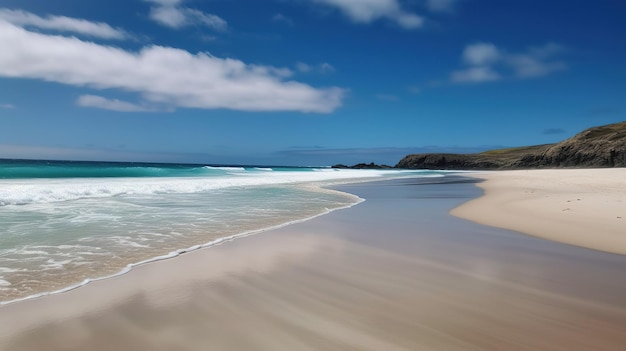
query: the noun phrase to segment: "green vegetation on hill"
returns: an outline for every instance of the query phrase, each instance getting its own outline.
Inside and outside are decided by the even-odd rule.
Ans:
[[[466,170],[481,169],[511,169],[577,167],[581,168],[604,167],[626,167],[626,121],[619,123],[591,128],[559,143],[533,146],[511,148],[492,150],[476,154],[414,154],[404,157],[396,166],[397,168],[418,169],[462,169]]]

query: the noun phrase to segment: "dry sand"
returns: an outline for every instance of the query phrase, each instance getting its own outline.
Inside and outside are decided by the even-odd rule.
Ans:
[[[518,231],[551,240],[613,253],[626,254],[626,167],[613,169],[576,169],[511,171],[484,173],[477,176],[486,180],[478,185],[485,190],[485,195],[451,211],[452,214],[479,223]]]
[[[477,187],[460,182],[442,185],[415,185],[411,181],[348,186],[344,189],[368,199],[363,204],[308,221],[137,268],[125,276],[94,283],[67,293],[0,307],[0,350],[308,350],[464,350],[566,350],[623,351],[626,344],[626,257],[570,246],[476,224],[450,216],[447,211],[480,193]]]

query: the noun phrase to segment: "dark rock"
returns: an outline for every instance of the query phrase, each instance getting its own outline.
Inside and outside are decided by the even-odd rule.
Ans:
[[[332,168],[343,169],[389,169],[393,168],[393,167],[386,165],[378,165],[372,162],[368,164],[364,163],[360,163],[352,166],[347,166],[343,164],[340,164],[332,166]]]
[[[587,129],[571,138],[555,144],[542,145],[507,149],[493,150],[476,154],[415,154],[406,156],[397,164],[395,168],[420,169],[475,170],[504,169],[553,168],[563,168],[626,167],[626,122],[619,123]]]

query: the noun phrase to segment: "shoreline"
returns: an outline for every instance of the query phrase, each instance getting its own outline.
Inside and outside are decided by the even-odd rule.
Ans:
[[[533,170],[495,171],[466,175],[484,180],[476,185],[483,190],[483,195],[449,211],[453,215],[477,223],[515,231],[540,238],[615,254],[626,255],[626,168],[608,168],[606,169],[555,169]]]
[[[622,326],[626,324],[626,279],[618,279],[626,263],[626,257],[574,247],[473,223],[451,216],[449,210],[481,194],[474,179],[452,176],[445,183],[421,182],[410,179],[342,185],[333,188],[367,200],[350,208],[233,241],[168,260],[138,266],[127,274],[93,283],[66,293],[0,306],[0,349],[27,351],[39,349],[73,351],[83,350],[146,349],[158,351],[178,349],[278,350],[392,350],[443,349],[452,351],[519,350],[578,350],[621,351],[626,339]]]
[[[538,231],[536,222],[529,221],[528,213],[517,211],[516,217],[521,218],[510,221],[511,215],[506,213],[512,210],[507,202],[538,200],[529,205],[534,207],[547,196],[554,194],[537,193],[536,189],[522,188],[524,193],[534,193],[534,200],[520,194],[520,179],[526,184],[531,181],[540,181],[531,174],[546,174],[553,178],[555,174],[561,175],[573,171],[579,173],[583,171],[598,173],[622,173],[626,178],[626,169],[550,169],[542,170],[489,171],[479,172],[467,171],[449,172],[454,175],[482,180],[475,185],[483,190],[483,194],[449,210],[451,215],[484,225],[511,230],[524,234],[544,239],[610,253],[626,255],[626,234],[616,242],[613,238],[601,238],[600,242],[591,243],[579,234],[572,238],[562,232],[580,230],[557,218],[549,218],[553,223],[547,227],[557,233],[555,234]],[[0,307],[21,302],[69,292],[95,282],[104,281],[125,275],[137,267],[156,262],[173,259],[181,255],[216,246],[239,239],[311,220],[338,210],[348,209],[367,200],[354,194],[334,189],[341,186],[390,181],[378,179],[360,179],[350,182],[342,182],[332,185],[304,184],[304,188],[314,188],[318,191],[333,191],[354,198],[355,203],[327,210],[312,216],[291,221],[268,227],[256,229],[216,239],[209,242],[175,250],[165,254],[128,264],[117,273],[93,278],[87,278],[81,282],[60,289],[38,293],[15,299],[0,302]],[[504,176],[509,182],[513,179],[513,186],[509,189],[503,190]],[[624,210],[624,230],[626,230],[626,204]],[[568,197],[574,197],[581,200],[576,194],[568,194]],[[399,177],[395,180],[410,179],[412,177]],[[538,209],[544,210],[546,206],[537,206]],[[626,189],[626,180],[624,183],[622,189]],[[558,228],[566,224],[566,228]],[[623,196],[626,200],[626,190]]]
[[[60,289],[38,293],[15,299],[3,301],[0,301],[0,307],[16,303],[42,298],[49,296],[66,293],[85,286],[91,283],[104,281],[122,276],[127,274],[137,267],[157,262],[174,259],[184,254],[191,253],[196,251],[213,247],[239,239],[262,233],[295,224],[304,222],[336,211],[350,208],[359,204],[367,200],[356,195],[331,189],[324,186],[309,184],[305,184],[304,187],[309,188],[313,188],[317,191],[330,191],[339,192],[345,196],[352,197],[355,202],[351,204],[330,209],[326,208],[326,210],[317,214],[305,218],[297,219],[276,225],[247,231],[224,237],[218,238],[203,244],[198,244],[185,248],[173,250],[166,254],[153,257],[137,262],[129,263],[118,272],[109,275],[92,278],[87,278],[80,282]],[[369,182],[366,180],[361,180],[358,182]],[[370,181],[381,181],[379,180],[369,180]]]
[[[250,236],[306,221],[331,213],[337,210],[343,210],[357,205],[366,200],[357,195],[334,189],[347,184],[360,184],[374,182],[384,182],[390,180],[373,177],[360,177],[362,178],[342,179],[337,179],[330,182],[326,181],[303,182],[294,185],[310,191],[324,193],[338,193],[341,195],[352,199],[353,203],[343,206],[339,206],[331,209],[327,208],[323,211],[311,216],[299,218],[275,225],[249,230],[224,237],[220,237],[205,243],[192,245],[187,247],[172,250],[163,254],[127,264],[118,271],[114,273],[95,277],[88,277],[79,282],[63,287],[28,295],[27,296],[0,301],[0,307],[6,305],[53,295],[62,294],[82,287],[94,282],[103,281],[125,275],[135,268],[143,265],[175,258],[183,254],[190,253],[199,250],[223,244],[223,243]],[[419,179],[440,178],[447,175],[422,175],[415,178]],[[406,175],[404,176],[397,176],[390,179],[410,179],[416,176]],[[443,171],[443,173],[452,175],[458,173],[463,173],[456,171]]]

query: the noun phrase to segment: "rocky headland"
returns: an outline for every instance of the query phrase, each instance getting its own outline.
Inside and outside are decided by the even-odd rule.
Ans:
[[[585,130],[566,140],[553,144],[491,150],[482,153],[468,154],[432,153],[407,155],[397,163],[394,168],[411,169],[468,170],[519,169],[552,168],[591,168],[626,167],[626,121],[618,123],[596,127]],[[361,164],[349,167],[342,165],[334,166],[338,168],[385,168],[389,166],[380,166],[373,164]]]

